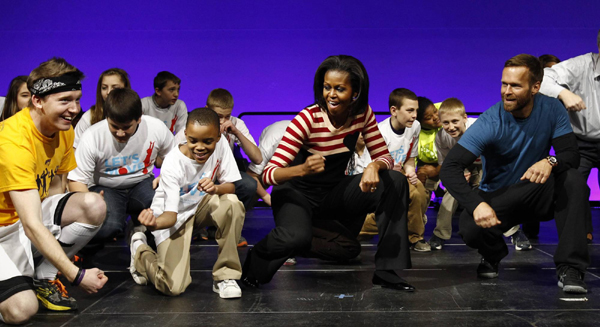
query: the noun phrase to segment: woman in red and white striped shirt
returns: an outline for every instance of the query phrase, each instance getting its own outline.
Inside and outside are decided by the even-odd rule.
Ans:
[[[408,186],[405,176],[392,170],[393,160],[379,131],[373,112],[368,104],[369,82],[367,72],[360,61],[350,56],[340,55],[328,57],[319,67],[315,75],[314,88],[315,104],[302,110],[291,122],[275,153],[263,172],[263,183],[275,186],[272,193],[272,204],[276,227],[250,251],[244,264],[242,281],[253,286],[269,282],[277,270],[288,257],[295,255],[319,256],[319,249],[311,248],[312,220],[337,220],[355,237],[358,233],[367,213],[375,212],[380,235],[380,239],[375,259],[376,269],[373,279],[374,284],[401,290],[414,291],[413,287],[397,275],[394,271],[411,267],[407,230]],[[360,131],[364,136],[366,146],[373,160],[365,169],[362,175],[349,176],[344,173],[353,153]]]

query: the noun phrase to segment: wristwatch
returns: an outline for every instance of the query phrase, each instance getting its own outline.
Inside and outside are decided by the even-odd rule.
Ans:
[[[558,164],[557,158],[554,156],[550,156],[546,157],[546,158],[548,162],[552,167],[556,167]]]

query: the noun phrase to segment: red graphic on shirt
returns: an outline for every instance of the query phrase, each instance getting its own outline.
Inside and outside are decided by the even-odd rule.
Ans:
[[[148,173],[148,169],[147,169],[151,164],[151,158],[155,143],[156,142],[150,142],[150,145],[148,149],[146,150],[147,154],[143,162],[145,168],[143,169],[143,173],[146,174]]]
[[[217,162],[214,169],[213,170],[211,177],[211,180],[215,180],[214,178],[216,173],[217,173],[218,168],[220,167],[221,161],[220,159],[217,159]]]
[[[128,173],[128,172],[127,168],[123,167],[119,168],[118,171],[119,175],[124,175]]]
[[[175,116],[172,120],[170,130],[172,132],[174,132],[174,128],[177,120],[178,118],[178,117],[176,114]]]

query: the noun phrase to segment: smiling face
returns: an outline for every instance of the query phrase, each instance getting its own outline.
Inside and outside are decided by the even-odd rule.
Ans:
[[[162,107],[167,107],[175,104],[178,98],[180,89],[180,85],[173,82],[169,80],[162,89],[155,88],[156,95],[156,99],[157,103]]]
[[[533,107],[533,99],[539,90],[540,86],[540,81],[532,85],[531,86],[529,70],[527,67],[519,66],[514,67],[504,67],[502,75],[502,80],[501,95],[505,111],[509,112],[518,118],[525,118],[529,116]]]
[[[345,119],[348,115],[352,101],[352,97],[358,96],[353,91],[351,85],[351,81],[349,73],[341,71],[328,70],[324,76],[323,93],[323,97],[327,105],[328,111],[331,117]]]
[[[467,114],[463,115],[459,113],[448,111],[440,114],[440,118],[442,126],[446,133],[448,133],[451,137],[456,138],[462,136],[466,130],[467,118]]]
[[[123,123],[117,122],[107,117],[108,126],[109,124],[109,129],[111,133],[117,142],[122,143],[126,143],[134,135],[137,130],[138,125],[141,123],[141,117],[137,120],[133,120],[129,122]]]
[[[418,101],[405,98],[402,100],[402,104],[399,109],[395,106],[390,107],[392,126],[396,129],[400,129],[413,126],[413,124],[417,117]]]
[[[109,76],[105,76],[102,78],[101,87],[101,95],[104,101],[106,99],[108,95],[113,89],[118,88],[124,88],[125,86],[124,82],[122,81],[120,76],[118,75],[107,75]]]
[[[201,125],[196,122],[187,124],[185,132],[187,143],[183,149],[184,155],[200,164],[204,164],[210,157],[213,153],[220,138],[219,128],[213,124],[207,125]]]
[[[81,91],[67,91],[48,95],[42,98],[35,96],[32,97],[33,106],[36,108],[36,112],[31,117],[36,116],[34,121],[42,134],[48,137],[52,137],[56,132],[70,130],[72,120],[76,117],[80,110],[80,105]]]
[[[436,129],[440,127],[441,127],[441,123],[439,119],[438,113],[438,109],[433,105],[430,105],[425,111],[425,112],[421,121],[421,126],[426,129]]]
[[[17,106],[19,111],[23,109],[29,105],[29,102],[31,97],[31,93],[30,93],[26,83],[22,83],[20,87],[19,88],[17,95]]]

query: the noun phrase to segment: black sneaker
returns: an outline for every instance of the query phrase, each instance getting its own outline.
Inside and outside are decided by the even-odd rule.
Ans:
[[[519,230],[516,233],[511,236],[511,241],[514,245],[515,246],[515,250],[520,251],[524,251],[531,250],[532,246],[529,240],[523,231]]]
[[[482,257],[481,261],[477,269],[477,273],[479,278],[490,279],[497,278],[498,276],[498,268],[499,264],[498,262],[494,263],[489,261]]]
[[[38,298],[41,302],[43,306],[52,311],[68,311],[77,309],[77,304],[75,299],[70,297],[69,296],[63,284],[58,279],[52,280],[35,280],[34,278],[33,284]]]
[[[558,280],[558,286],[562,288],[565,293],[583,294],[587,293],[587,286],[583,279],[585,274],[572,267],[568,266],[562,266],[557,270]]]
[[[444,240],[438,237],[435,234],[430,238],[429,243],[432,250],[441,250],[445,242]]]

